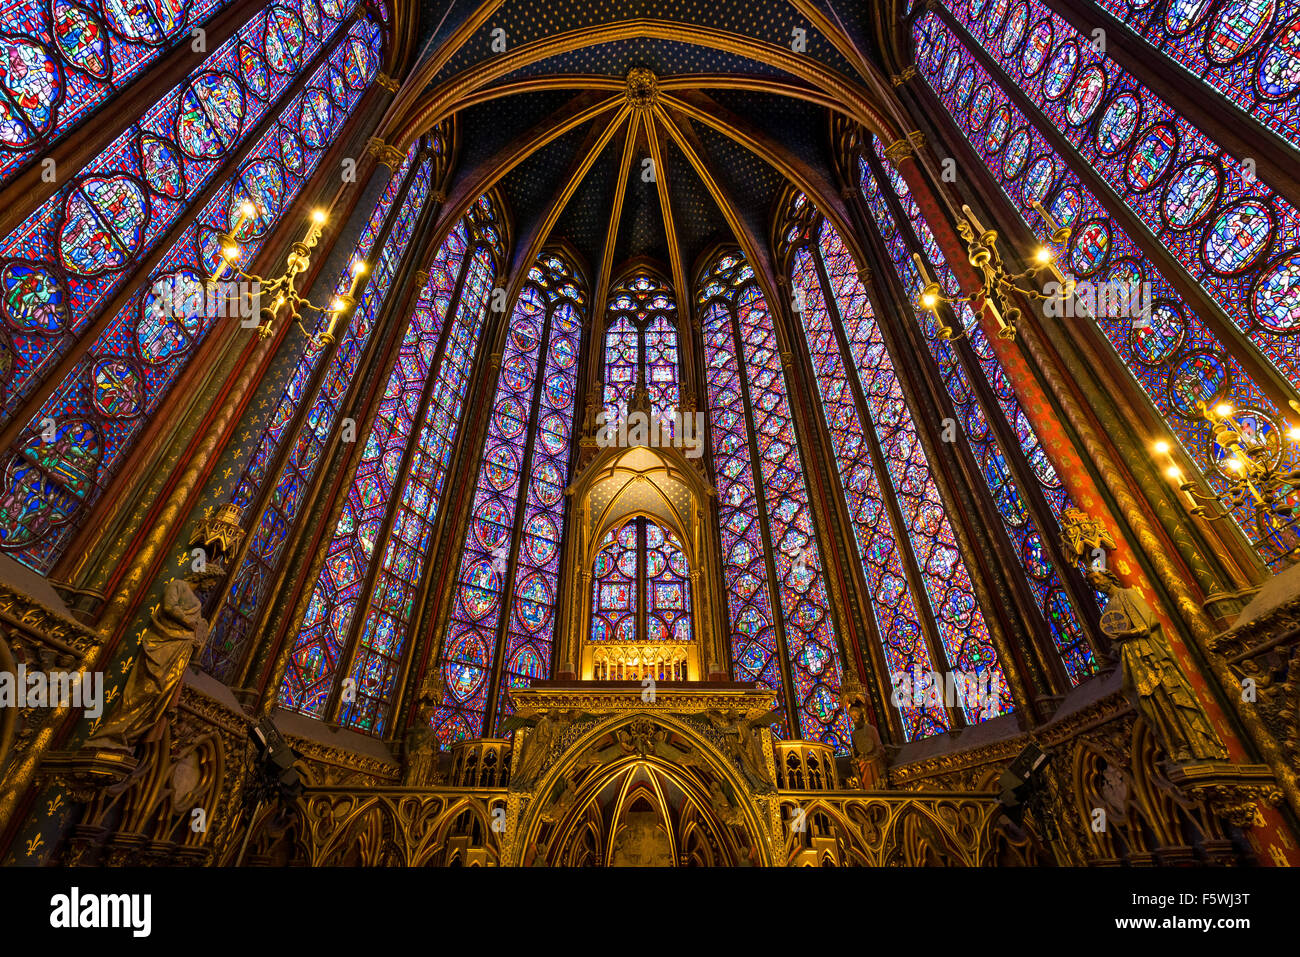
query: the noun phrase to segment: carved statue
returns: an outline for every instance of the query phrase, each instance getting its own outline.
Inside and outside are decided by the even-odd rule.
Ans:
[[[878,731],[867,719],[865,700],[859,696],[846,701],[847,712],[853,724],[851,739],[853,750],[853,762],[858,772],[859,786],[867,790],[887,786],[886,753]]]
[[[422,697],[418,706],[416,719],[407,730],[403,738],[403,786],[424,787],[443,783],[437,770],[438,740],[431,726],[432,715],[438,704],[437,699]]]
[[[541,818],[544,822],[557,823],[563,819],[576,800],[577,794],[572,779],[566,779],[564,789],[556,802],[544,809],[541,813]]]
[[[717,780],[711,782],[709,791],[711,808],[723,824],[730,825],[743,825],[743,814],[739,809],[731,805]]]
[[[512,771],[510,787],[515,790],[526,790],[533,786],[541,775],[553,743],[559,739],[570,724],[589,715],[576,709],[554,709],[527,714],[516,714],[502,723],[502,732],[507,733],[521,727],[531,727],[531,732],[525,742],[518,764]]]
[[[1094,570],[1088,574],[1088,582],[1109,598],[1101,619],[1101,630],[1110,638],[1121,662],[1123,687],[1138,711],[1148,722],[1174,763],[1195,760],[1222,760],[1227,758],[1227,752],[1200,705],[1185,675],[1174,657],[1152,608],[1136,589],[1123,587],[1112,571]]]
[[[759,794],[771,793],[774,789],[755,730],[759,727],[768,726],[781,720],[782,716],[779,711],[774,710],[755,718],[748,718],[736,710],[704,712],[704,717],[719,731],[723,733],[724,748],[730,757],[737,761],[750,786]]]
[[[204,570],[170,582],[165,587],[161,603],[153,611],[150,624],[145,629],[118,706],[84,745],[85,749],[131,751],[140,740],[154,740],[161,731],[163,720],[174,714],[185,670],[193,653],[205,644],[209,627],[202,615],[201,593],[225,576],[216,564],[207,564]]]

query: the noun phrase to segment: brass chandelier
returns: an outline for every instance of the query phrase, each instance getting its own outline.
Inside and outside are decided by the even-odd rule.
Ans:
[[[334,334],[340,320],[355,307],[357,288],[367,269],[366,262],[359,260],[352,266],[352,284],[347,294],[334,297],[328,307],[317,306],[298,292],[299,277],[310,267],[312,251],[318,243],[326,220],[326,214],[318,209],[311,212],[306,233],[300,241],[293,243],[286,258],[285,269],[279,276],[268,278],[244,271],[237,265],[243,254],[237,236],[244,223],[257,214],[258,208],[247,199],[240,206],[234,223],[229,232],[219,234],[221,261],[211,277],[211,282],[230,281],[237,277],[255,285],[259,291],[259,298],[271,296],[271,304],[259,308],[257,329],[259,337],[266,338],[274,334],[274,324],[282,309],[289,307],[291,320],[297,324],[314,348],[322,348],[334,342]],[[330,315],[330,323],[323,333],[312,334],[302,323],[300,314],[305,308]]]
[[[924,285],[916,301],[917,307],[931,312],[936,322],[938,335],[945,340],[958,339],[966,330],[957,331],[945,323],[939,312],[940,304],[972,303],[980,295],[991,309],[999,327],[999,338],[1014,340],[1021,312],[1011,299],[1012,294],[1020,294],[1034,301],[1067,300],[1074,294],[1075,282],[1061,272],[1052,249],[1046,245],[1039,247],[1034,254],[1035,265],[1021,273],[1009,274],[998,247],[998,233],[982,224],[968,205],[962,205],[965,219],[957,221],[956,230],[967,243],[968,262],[983,275],[980,290],[964,296],[948,296],[927,271],[923,258],[918,252],[912,255]],[[1052,243],[1060,245],[1068,244],[1072,229],[1058,224],[1040,202],[1033,206],[1050,231]],[[1057,282],[1058,292],[1043,292],[1036,278],[1042,269],[1049,269]]]

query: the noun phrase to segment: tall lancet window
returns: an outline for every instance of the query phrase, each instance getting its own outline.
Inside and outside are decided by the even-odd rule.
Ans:
[[[50,147],[115,93],[126,88],[168,50],[192,41],[192,30],[228,4],[231,0],[164,0],[160,3],[129,4],[100,0],[78,3],[67,0],[13,0],[0,14],[0,46],[6,66],[0,105],[0,184],[7,183],[29,160]]]
[[[221,268],[219,235],[229,232],[240,242],[242,263],[252,262],[286,213],[305,215],[294,202],[374,78],[380,64],[385,29],[375,14],[349,0],[319,6],[316,0],[288,0],[262,10],[79,170],[60,171],[61,187],[0,242],[0,415],[23,420],[24,429],[0,461],[0,548],[42,572],[60,560],[200,344],[214,328],[231,335],[226,303],[199,286]],[[15,41],[0,39],[13,56]],[[140,262],[158,262],[144,273]]]
[[[422,156],[422,143],[414,144],[390,179],[334,288],[334,295],[345,295],[351,286],[353,265],[364,262],[368,267],[359,301],[332,354],[311,342],[306,347],[233,494],[231,501],[245,511],[245,525],[255,530],[212,629],[201,660],[203,668],[222,680],[233,680],[231,669],[239,664],[265,595],[275,578],[290,531],[298,517],[325,447],[339,425],[338,414],[372,334],[431,188],[434,158],[443,155],[446,145],[437,133],[428,140],[429,157]],[[290,426],[305,401],[310,403],[293,443],[285,442]],[[323,377],[312,394],[306,391],[328,355]],[[321,315],[316,332],[323,333],[328,328],[330,316]],[[272,473],[280,454],[284,456],[277,472]],[[376,257],[375,244],[382,243]]]
[[[920,737],[947,729],[951,722],[941,702],[917,693],[931,674],[957,674],[988,694],[972,693],[958,703],[969,722],[980,722],[1012,708],[1005,676],[912,416],[854,258],[834,228],[799,194],[790,203],[780,245],[789,262],[794,302],[806,338],[841,484],[845,491],[863,573],[871,595],[874,621],[907,736]]]
[[[1061,535],[1059,524],[1044,529],[1029,494],[1039,496],[1047,514],[1058,517],[1072,501],[1042,448],[969,304],[962,303],[958,314],[970,349],[941,337],[935,316],[927,311],[915,316],[958,416],[961,436],[969,445],[1015,555],[1071,684],[1096,671],[1097,661],[1047,542]],[[916,302],[926,282],[911,257],[919,251],[948,296],[960,297],[960,285],[897,169],[887,163],[879,165],[885,185],[866,157],[859,157],[862,190],[906,294]],[[1033,477],[1037,490],[1022,489],[1009,460],[1022,453],[1026,475]],[[988,418],[1000,415],[1005,433],[1015,436],[1017,447],[1004,446]],[[907,218],[903,226],[895,217],[886,190]],[[873,137],[873,149],[878,163],[884,160],[883,144]],[[996,404],[985,407],[980,394],[996,397]]]
[[[562,530],[564,526],[564,489],[567,484],[582,322],[588,295],[582,280],[565,254],[546,252],[532,267],[511,315],[475,497],[460,556],[450,620],[440,656],[445,695],[433,718],[434,730],[442,744],[493,733],[496,723],[511,713],[508,690],[551,675]]]
[[[1138,0],[1094,0],[1095,5],[1110,13],[1185,70],[1185,75],[1222,95],[1289,142],[1300,148],[1300,8],[1285,0],[1228,0],[1216,6],[1208,0],[1171,0],[1165,4]]]
[[[655,419],[671,419],[678,410],[680,400],[676,308],[671,288],[657,275],[644,270],[631,273],[610,291],[606,315],[604,401],[605,421],[612,423],[625,416],[638,388],[644,387],[648,392],[649,410]]]
[[[1071,227],[1072,235],[1058,253],[1064,267],[1084,284],[1072,308],[1096,323],[1211,486],[1223,491],[1227,482],[1202,409],[1228,402],[1259,441],[1273,444],[1298,421],[1274,383],[1300,384],[1300,257],[1295,248],[1300,232],[1300,213],[1269,187],[1247,162],[1229,153],[1038,0],[1021,1],[1009,13],[1003,0],[945,0],[946,7],[921,13],[912,28],[919,71],[1027,225],[1049,246],[1056,225]],[[1220,20],[1229,3],[1210,16],[1208,3],[1188,1],[1157,5],[1181,34]],[[1279,546],[1250,504],[1234,512],[1243,531],[1268,561],[1276,560]],[[1107,306],[1093,291],[1099,287],[1137,290],[1143,307]],[[1290,89],[1281,65],[1289,56],[1276,47],[1269,75]],[[1283,467],[1300,465],[1293,442],[1281,442]],[[1259,41],[1246,36],[1237,41],[1255,50]],[[1196,294],[1189,302],[1179,287]]]
[[[317,580],[291,652],[278,699],[284,707],[317,717],[337,716],[339,724],[382,735],[398,668],[410,644],[409,625],[424,572],[449,460],[459,430],[465,389],[487,313],[488,301],[503,253],[503,239],[493,203],[485,196],[449,232],[428,263],[429,276],[404,330],[399,356],[390,373]],[[344,676],[351,678],[349,702],[339,695]]]
[[[712,458],[717,491],[733,670],[739,680],[754,681],[776,692],[787,720],[783,734],[829,743],[841,752],[848,748],[850,725],[840,702],[842,660],[825,584],[820,551],[774,321],[749,265],[738,254],[728,253],[714,260],[701,278],[697,297],[702,314]]]
[[[599,680],[639,680],[650,676],[658,680],[686,680],[687,650],[676,646],[692,643],[689,562],[673,531],[651,520],[638,517],[607,533],[596,556],[592,571],[591,622],[590,641],[601,645],[593,653],[593,677]]]

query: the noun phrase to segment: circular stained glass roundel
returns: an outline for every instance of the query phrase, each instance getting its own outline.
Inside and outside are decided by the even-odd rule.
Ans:
[[[553,600],[550,583],[542,573],[534,572],[521,580],[516,593],[518,598],[515,610],[516,619],[529,633],[535,633],[548,623]]]
[[[544,506],[549,506],[558,501],[563,492],[558,468],[552,463],[545,462],[535,466],[531,494],[538,503]]]
[[[1051,188],[1055,174],[1054,164],[1049,156],[1042,156],[1031,165],[1021,186],[1022,196],[1026,206],[1031,207],[1036,203],[1043,202]]]
[[[161,45],[178,27],[186,14],[187,4],[172,2],[142,4],[106,3],[102,5],[105,15],[115,32],[127,39],[151,45]]]
[[[509,487],[517,473],[518,463],[516,453],[507,445],[499,444],[485,458],[486,479],[496,490],[503,491]]]
[[[1112,156],[1129,146],[1141,117],[1141,106],[1138,97],[1131,92],[1123,92],[1114,98],[1103,113],[1097,127],[1096,138],[1097,147],[1103,156]]]
[[[1167,222],[1174,229],[1187,229],[1199,223],[1208,213],[1217,199],[1221,177],[1220,169],[1216,161],[1206,158],[1188,163],[1175,172],[1166,185],[1162,202],[1162,211]]]
[[[1145,325],[1133,325],[1131,332],[1131,343],[1134,354],[1143,363],[1152,366],[1161,366],[1180,348],[1185,337],[1185,321],[1178,307],[1170,302],[1162,300],[1153,303]]]
[[[544,513],[539,513],[529,518],[524,527],[525,537],[525,546],[532,563],[537,566],[544,566],[556,552],[559,539],[559,531],[554,519]]]
[[[1049,59],[1043,79],[1043,91],[1048,99],[1057,99],[1061,97],[1073,81],[1079,58],[1078,49],[1074,42],[1067,40],[1060,45]]]
[[[245,238],[261,235],[275,222],[284,200],[285,187],[283,173],[278,163],[271,160],[256,160],[246,166],[239,176],[242,197],[251,201],[256,211],[253,217],[245,222],[241,232]],[[233,225],[237,210],[236,195],[232,193],[228,221]]]
[[[1070,262],[1073,268],[1080,276],[1087,276],[1094,274],[1105,265],[1110,246],[1110,238],[1108,226],[1104,220],[1092,220],[1077,230],[1072,238]]]
[[[465,582],[462,587],[461,600],[466,614],[473,619],[481,618],[496,607],[501,581],[500,562],[494,559],[483,559],[469,566],[465,572]]]
[[[970,129],[974,132],[982,131],[989,118],[994,95],[990,84],[986,82],[980,85],[975,91],[970,103],[969,111]]]
[[[1024,170],[1028,156],[1030,140],[1028,130],[1022,127],[1013,134],[1008,141],[1003,160],[1003,174],[1008,179],[1014,179]]]
[[[185,187],[181,160],[173,144],[161,138],[142,132],[137,142],[139,150],[142,168],[146,181],[154,192],[173,198],[179,198],[185,193]]]
[[[1248,269],[1266,253],[1273,234],[1273,217],[1267,206],[1258,200],[1247,200],[1222,211],[1207,227],[1203,243],[1203,256],[1210,269],[1222,275],[1232,275]]]
[[[5,67],[0,76],[0,143],[11,148],[23,148],[35,142],[52,121],[61,83],[59,67],[44,46],[20,38],[0,36],[0,60]]]
[[[571,401],[574,385],[571,377],[563,373],[554,373],[546,379],[545,385],[547,402],[555,409],[566,409]]]
[[[1070,185],[1060,190],[1049,206],[1053,216],[1061,226],[1073,227],[1082,209],[1082,199],[1078,189]]]
[[[991,39],[997,35],[1009,6],[1009,0],[994,0],[983,22],[983,30],[985,37]]]
[[[508,508],[496,498],[488,498],[477,507],[473,523],[473,531],[483,550],[492,551],[504,540],[511,520]]]
[[[107,80],[111,72],[107,46],[107,31],[97,16],[85,7],[67,0],[54,0],[52,11],[54,23],[53,35],[59,50],[66,62],[99,80]]]
[[[349,39],[348,54],[344,67],[344,75],[347,85],[354,90],[364,89],[375,70],[375,56],[370,46],[360,37],[354,35]]]
[[[516,354],[510,357],[502,366],[502,380],[508,389],[514,392],[522,392],[532,383],[532,365],[526,356]]]
[[[444,666],[447,675],[445,683],[448,690],[460,701],[464,702],[472,697],[484,680],[486,673],[482,668],[460,663],[459,657],[461,646],[468,644],[481,647],[481,643],[472,632],[467,632],[446,655],[447,662]]]
[[[1197,419],[1201,417],[1199,405],[1211,406],[1227,393],[1229,383],[1228,372],[1223,362],[1217,355],[1207,352],[1195,352],[1187,355],[1176,364],[1169,378],[1169,397],[1175,409],[1186,418]]]
[[[1010,126],[1011,116],[1009,108],[1005,104],[995,109],[990,120],[985,139],[986,149],[991,153],[995,153],[1000,150]]]
[[[955,84],[961,64],[960,52],[954,49],[949,55],[944,65],[940,80],[940,88],[942,92],[949,92]]]
[[[1269,44],[1262,49],[1255,70],[1255,84],[1260,95],[1269,100],[1281,100],[1291,98],[1300,88],[1300,17],[1296,17],[1279,29]]]
[[[955,108],[958,111],[965,108],[974,84],[975,71],[973,66],[968,65],[963,72],[953,95]]]
[[[140,374],[131,364],[114,357],[100,358],[92,364],[90,371],[90,393],[92,405],[99,414],[110,419],[127,419],[138,415],[142,407],[143,388]]]
[[[282,161],[287,168],[296,173],[300,173],[304,168],[304,158],[301,144],[296,135],[291,131],[282,127],[280,131],[280,153]]]
[[[268,21],[263,46],[266,58],[272,69],[281,74],[291,73],[297,65],[297,58],[303,47],[305,36],[303,20],[293,11],[280,5],[272,8]]]
[[[157,276],[152,281],[141,303],[140,314],[135,330],[137,352],[142,360],[149,365],[161,365],[189,351],[202,326],[207,309],[203,278],[193,270],[183,269],[178,271]]]
[[[1205,52],[1210,60],[1219,64],[1230,63],[1250,53],[1271,25],[1275,0],[1243,0],[1222,5],[1216,17],[1209,26],[1205,41]]]
[[[1075,83],[1065,109],[1067,120],[1073,125],[1078,126],[1088,121],[1096,111],[1106,90],[1107,78],[1104,69],[1098,64],[1092,64],[1081,71]]]
[[[1001,50],[1004,55],[1011,55],[1019,45],[1024,35],[1029,19],[1029,4],[1023,0],[1011,12],[1006,22],[1001,41]]]
[[[558,454],[564,449],[567,436],[566,420],[562,415],[555,413],[550,413],[543,417],[539,425],[539,433],[538,440],[542,449],[549,454],[554,455]]]
[[[322,90],[314,88],[308,90],[303,99],[301,111],[301,120],[299,128],[303,139],[307,146],[314,149],[320,148],[328,141],[332,127],[332,107],[328,95]]]
[[[1021,70],[1027,76],[1032,77],[1041,69],[1046,60],[1053,38],[1053,27],[1050,19],[1044,18],[1036,23],[1028,35],[1021,57]]]
[[[265,61],[259,53],[246,44],[241,44],[239,48],[240,72],[245,82],[255,95],[264,99],[269,89],[269,72]]]
[[[1186,34],[1198,25],[1214,0],[1169,0],[1165,15],[1165,25],[1167,30],[1176,37]]]
[[[572,338],[566,337],[561,337],[554,340],[550,349],[551,360],[559,369],[567,369],[573,366],[576,360],[576,346]]]
[[[1255,282],[1250,301],[1252,314],[1261,324],[1274,331],[1285,334],[1300,332],[1300,252],[1293,251],[1279,259],[1264,270]]]
[[[239,134],[244,114],[244,103],[242,89],[237,79],[226,72],[210,71],[197,76],[182,95],[180,109],[176,124],[177,142],[186,154],[195,158],[213,158],[221,155],[234,143]]]
[[[57,334],[64,329],[68,315],[66,293],[57,277],[41,265],[19,261],[9,261],[0,270],[0,311],[9,324],[19,332],[34,332],[42,334]]]
[[[503,438],[513,438],[523,432],[527,413],[523,403],[518,396],[508,395],[500,400],[494,414],[494,422],[498,435]]]
[[[1050,571],[1050,564],[1045,554],[1041,539],[1036,533],[1026,537],[1022,547],[1023,562],[1026,569],[1035,579],[1044,579]]]
[[[144,191],[135,179],[125,176],[89,177],[82,180],[69,193],[65,202],[59,249],[63,264],[71,272],[84,276],[92,276],[124,266],[139,246],[148,216],[148,204]]]
[[[1142,134],[1135,145],[1125,168],[1125,176],[1131,189],[1137,192],[1145,192],[1154,187],[1167,172],[1177,150],[1178,140],[1176,132],[1169,124],[1153,124]]]

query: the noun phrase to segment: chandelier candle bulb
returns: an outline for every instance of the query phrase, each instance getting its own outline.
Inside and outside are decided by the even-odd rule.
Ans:
[[[1034,203],[1034,209],[1042,219],[1047,228],[1050,233],[1055,234],[1060,232],[1060,226],[1040,201]]]
[[[912,256],[922,280],[924,286],[928,286],[932,284],[932,280],[928,272],[923,258],[919,253],[913,252]]]
[[[354,297],[361,281],[367,270],[366,264],[362,261],[358,261],[353,268],[352,273],[352,283],[348,295]]]
[[[962,208],[963,212],[966,216],[978,235],[982,235],[988,231],[985,228],[980,222],[969,205],[963,204]]]

